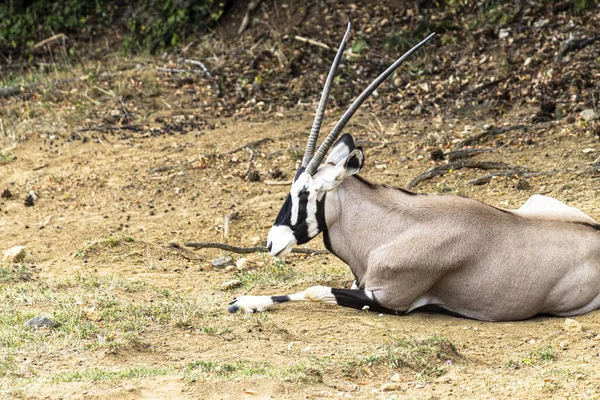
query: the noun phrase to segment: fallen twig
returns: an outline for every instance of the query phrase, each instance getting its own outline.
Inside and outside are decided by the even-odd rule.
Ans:
[[[155,70],[159,72],[166,72],[174,74],[181,73],[191,73],[195,74],[206,75],[205,71],[197,69],[183,69],[167,68],[157,67]]]
[[[250,156],[248,161],[247,168],[244,175],[246,178],[247,180],[250,173],[253,159],[254,161],[255,154],[253,150],[251,148],[247,147],[245,148],[250,154]]]
[[[511,130],[522,129],[526,129],[529,127],[526,125],[515,125],[501,128],[494,128],[466,138],[459,142],[455,145],[454,150],[457,150],[463,147],[471,145],[476,143],[480,141],[484,137],[496,135],[511,131]]]
[[[60,40],[62,40],[63,45],[68,39],[68,38],[65,34],[61,33],[59,33],[41,41],[33,46],[32,45],[31,51],[35,51],[44,46],[51,44]]]
[[[509,78],[505,77],[503,78],[498,79],[491,81],[490,81],[477,85],[463,94],[463,98],[474,94],[478,92],[489,88],[495,86]]]
[[[207,78],[212,81],[215,87],[215,91],[218,97],[221,97],[222,93],[221,87],[217,80],[214,77],[206,66],[201,62],[197,60],[187,59],[181,59],[178,61],[188,64],[199,66],[204,73]]]
[[[278,186],[287,186],[292,184],[292,181],[281,181],[265,180],[264,183],[265,185]]]
[[[246,144],[228,152],[224,153],[226,155],[230,155],[245,149],[248,148],[253,147],[267,142],[271,142],[274,140],[270,138],[263,138]]]
[[[240,35],[247,27],[249,23],[250,19],[250,14],[260,5],[261,1],[262,0],[251,0],[248,5],[243,19],[238,30],[238,35]]]
[[[458,170],[464,168],[474,168],[487,170],[492,169],[506,169],[511,167],[503,162],[477,162],[470,160],[461,160],[459,161],[451,162],[447,164],[444,164],[431,168],[413,179],[407,184],[407,188],[412,188],[421,182],[432,178],[436,176],[443,175],[451,171]]]
[[[450,162],[460,159],[465,158],[473,157],[477,155],[482,153],[491,152],[496,150],[496,148],[484,148],[480,149],[476,148],[474,149],[469,149],[449,151],[443,153],[445,157],[447,157]]]
[[[120,126],[112,125],[99,125],[101,126],[94,127],[94,126],[86,128],[79,129],[78,132],[96,131],[101,132],[113,131],[124,130],[129,130],[137,132],[144,131],[142,127],[138,125],[124,125]]]
[[[36,171],[37,171],[45,168],[49,166],[50,164],[47,163],[47,164],[42,165],[34,168],[31,170]]]
[[[488,174],[472,180],[468,181],[467,184],[472,185],[482,185],[487,183],[491,181],[495,177],[507,176],[528,177],[544,175],[551,175],[562,172],[558,170],[543,172],[530,172],[519,170],[512,170],[505,172]]]
[[[593,43],[597,40],[600,40],[600,36],[596,36],[588,38],[581,39],[577,39],[572,36],[562,44],[558,52],[557,57],[559,59],[566,55],[567,53],[584,48]]]
[[[263,246],[247,247],[239,247],[226,244],[222,243],[212,242],[186,242],[183,246],[194,248],[215,248],[236,253],[247,254],[251,253],[264,252],[268,252],[267,248]],[[304,248],[294,248],[290,251],[293,253],[302,254],[332,254],[326,250]]]
[[[311,45],[323,48],[329,50],[333,49],[332,48],[326,44],[315,40],[296,35],[291,37],[294,38],[292,39],[302,42],[307,43]],[[286,36],[284,36],[284,39],[289,38]]]

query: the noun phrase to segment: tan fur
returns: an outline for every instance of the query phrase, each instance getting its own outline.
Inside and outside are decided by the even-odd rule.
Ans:
[[[483,320],[515,320],[528,318],[540,313],[556,315],[576,315],[600,308],[600,231],[590,226],[596,222],[581,211],[548,198],[535,198],[524,208],[512,211],[499,209],[468,198],[442,195],[411,195],[392,188],[372,187],[354,177],[349,177],[336,189],[327,194],[325,214],[329,239],[333,252],[350,266],[362,289],[373,291],[375,299],[384,307],[404,311],[429,304],[435,304],[465,316]]]

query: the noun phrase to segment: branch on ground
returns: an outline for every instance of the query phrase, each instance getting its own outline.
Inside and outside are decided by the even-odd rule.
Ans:
[[[513,130],[520,129],[526,130],[529,127],[526,125],[515,125],[501,128],[494,128],[466,138],[459,142],[454,146],[454,150],[460,149],[466,146],[469,146],[479,142],[481,140],[486,137],[500,134],[508,132]]]
[[[198,249],[205,248],[215,248],[236,253],[245,254],[253,253],[268,252],[267,248],[263,246],[245,247],[239,247],[226,244],[222,243],[212,242],[185,242],[184,246]],[[290,251],[293,253],[302,254],[332,254],[326,250],[304,248],[294,248]]]
[[[413,179],[407,184],[407,188],[413,188],[421,182],[437,176],[444,175],[448,172],[465,168],[471,168],[487,170],[494,169],[507,169],[511,166],[502,162],[477,162],[470,160],[461,160],[441,165],[431,168]]]
[[[260,145],[261,144],[268,142],[272,142],[274,140],[270,138],[264,138],[251,142],[239,147],[232,150],[223,154],[228,155],[230,155],[245,149]]]

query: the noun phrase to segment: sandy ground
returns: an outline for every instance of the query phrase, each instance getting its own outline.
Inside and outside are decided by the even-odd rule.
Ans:
[[[55,282],[77,276],[86,281],[103,278],[145,283],[145,289],[130,291],[100,284],[96,290],[109,291],[121,301],[133,304],[156,304],[164,290],[196,301],[197,308],[206,311],[192,317],[189,324],[147,322],[137,340],[112,349],[61,344],[61,334],[43,333],[49,344],[28,345],[28,335],[18,339],[24,343],[6,349],[0,385],[6,398],[241,398],[598,398],[600,394],[600,311],[577,317],[584,330],[572,333],[564,328],[565,318],[540,317],[521,322],[485,323],[446,315],[417,313],[396,317],[315,304],[290,304],[260,315],[227,315],[226,304],[234,295],[291,293],[317,283],[348,288],[352,278],[344,264],[332,256],[289,256],[278,265],[268,256],[250,255],[256,280],[246,279],[240,288],[221,291],[221,283],[244,275],[237,271],[210,268],[210,260],[229,253],[217,250],[186,251],[168,246],[189,241],[225,241],[232,245],[250,246],[264,240],[289,186],[265,185],[265,180],[290,180],[299,161],[295,146],[302,148],[313,117],[306,111],[260,122],[229,119],[205,120],[191,111],[180,118],[195,122],[184,134],[163,132],[154,136],[137,132],[80,132],[54,136],[38,132],[9,150],[16,159],[0,166],[0,190],[9,189],[14,197],[0,200],[0,247],[27,246],[25,266],[36,282]],[[377,120],[365,112],[346,130],[365,143],[366,164],[361,175],[374,182],[402,186],[432,165],[429,152],[441,144],[482,130],[487,121],[476,114],[407,121]],[[597,174],[575,171],[522,179],[500,177],[483,186],[471,186],[465,182],[488,172],[464,169],[420,183],[416,191],[466,195],[504,208],[516,208],[533,194],[542,193],[573,205],[600,221],[600,184]],[[600,155],[600,143],[578,123],[561,121],[535,124],[524,133],[515,130],[480,144],[499,149],[479,156],[477,160],[500,161],[540,171],[582,169]],[[422,344],[434,337],[453,343],[456,353],[434,344],[433,349],[406,353],[410,361],[396,364],[376,358],[399,341]],[[91,370],[116,371],[138,367],[172,369],[146,377],[46,379],[58,373]],[[197,362],[267,364],[266,371],[224,373],[217,367],[190,379],[184,372]],[[8,288],[18,282],[3,283],[3,300],[27,315],[57,315],[56,303],[24,303]],[[257,147],[251,170],[259,172],[260,182],[245,181],[249,152],[226,153],[244,144],[262,138],[274,139]],[[532,110],[523,110],[507,117],[504,123],[525,123]],[[24,207],[23,200],[31,189],[41,196],[33,207]],[[223,217],[233,211],[227,238],[223,236]],[[271,277],[275,268],[284,268],[289,277]],[[104,321],[87,314],[88,322],[102,328]],[[52,283],[53,290],[66,293],[72,289]],[[396,388],[382,391],[395,374]],[[323,249],[320,236],[308,245]],[[167,123],[182,124],[180,119],[167,116]],[[277,168],[284,176],[270,175]],[[201,327],[216,326],[216,332]]]

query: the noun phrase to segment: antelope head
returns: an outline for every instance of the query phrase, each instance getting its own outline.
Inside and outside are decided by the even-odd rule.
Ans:
[[[345,134],[338,139],[341,132],[352,116],[370,95],[411,55],[434,36],[433,33],[407,52],[379,76],[360,94],[346,111],[316,151],[316,145],[325,109],[335,74],[345,48],[350,30],[349,22],[346,32],[328,74],[309,136],[301,166],[296,173],[291,189],[268,234],[267,247],[272,256],[281,256],[290,252],[293,246],[306,243],[319,234],[324,228],[324,204],[323,199],[326,193],[336,189],[344,179],[359,172],[364,162],[364,156],[361,148],[356,146],[351,135]],[[332,147],[330,155],[325,159],[326,152]]]

